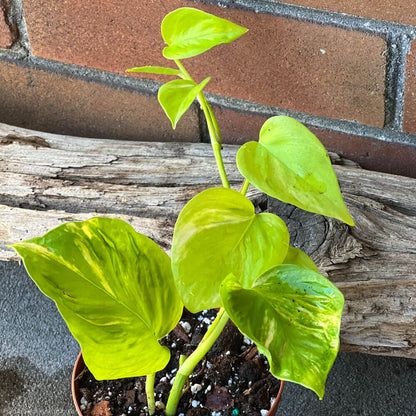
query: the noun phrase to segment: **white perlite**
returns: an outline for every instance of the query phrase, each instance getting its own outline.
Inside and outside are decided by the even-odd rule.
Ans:
[[[187,334],[189,334],[191,329],[191,325],[187,322],[179,321],[181,322],[179,322],[182,327]]]
[[[198,383],[191,385],[191,391],[194,395],[195,394],[202,390],[202,388],[201,384],[196,384]]]

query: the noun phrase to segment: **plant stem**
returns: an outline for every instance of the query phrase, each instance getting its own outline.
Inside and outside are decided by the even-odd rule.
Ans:
[[[182,390],[188,378],[196,366],[202,359],[212,346],[219,336],[227,323],[229,317],[223,308],[221,308],[216,318],[208,330],[196,349],[183,363],[180,367],[176,375],[175,380],[166,405],[166,416],[174,416],[182,393]]]
[[[222,181],[223,186],[227,188],[231,188],[230,187],[223,162],[221,154],[221,144],[218,142],[214,124],[210,116],[210,109],[209,105],[204,96],[202,92],[198,94],[198,98],[200,102],[202,110],[203,110],[207,121],[208,129],[215,158],[217,165],[218,170]]]
[[[155,373],[146,376],[145,391],[146,389],[147,402],[149,414],[150,416],[154,414],[156,409],[155,408],[154,386],[155,377]]]
[[[219,144],[222,144],[222,137],[218,123],[210,105],[209,106],[208,102],[204,96],[206,102],[210,117],[213,123],[216,134],[217,140]]]
[[[240,190],[240,194],[241,192],[244,196],[247,192],[248,188],[250,184],[247,179],[245,179],[242,186]]]
[[[197,97],[205,116],[207,123],[210,139],[214,154],[217,166],[223,186],[227,188],[231,188],[230,187],[223,162],[221,154],[221,145],[222,139],[218,124],[211,108],[208,102],[202,92],[200,92]],[[179,60],[175,60],[175,62],[182,74],[182,78],[195,82],[187,71],[183,65]]]

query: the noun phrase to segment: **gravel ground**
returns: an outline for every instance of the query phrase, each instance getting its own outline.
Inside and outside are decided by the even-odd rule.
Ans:
[[[15,263],[0,262],[0,340],[0,416],[76,416],[73,406],[70,391],[70,378],[72,367],[79,350],[78,344],[72,337],[52,302],[39,292],[22,267]],[[324,398],[321,402],[313,392],[291,383],[286,384],[278,416],[416,416],[416,360],[372,356],[355,353],[341,353],[329,375]]]

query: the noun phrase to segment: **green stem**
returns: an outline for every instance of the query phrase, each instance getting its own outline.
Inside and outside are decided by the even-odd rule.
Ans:
[[[154,386],[155,377],[155,373],[146,376],[146,381],[145,388],[146,392],[148,409],[149,413],[150,416],[154,414],[156,409],[155,408]]]
[[[229,317],[223,308],[221,308],[216,318],[194,352],[183,362],[176,375],[175,380],[166,405],[166,416],[174,416],[182,393],[182,390],[188,378],[196,366],[202,359],[212,346],[219,336],[227,323]]]
[[[231,188],[230,187],[223,162],[221,154],[221,145],[222,139],[218,124],[211,108],[205,97],[201,91],[197,97],[199,101],[207,122],[208,129],[213,150],[217,166],[223,186],[227,188]],[[175,60],[175,62],[182,74],[181,77],[190,81],[195,82],[187,71],[183,65],[179,60]]]
[[[205,103],[206,103],[209,114],[209,116],[212,122],[216,135],[217,142],[220,144],[222,144],[222,137],[218,123],[214,114],[205,96],[204,95]]]
[[[181,354],[179,360],[179,367],[183,366],[182,365],[185,361],[187,357],[186,355]]]
[[[217,137],[215,130],[214,124],[210,116],[210,109],[209,105],[204,96],[202,92],[198,94],[198,98],[200,102],[202,109],[203,110],[207,121],[208,129],[215,158],[223,186],[227,188],[231,188],[230,187],[223,162],[221,154],[221,144],[218,142]]]
[[[244,196],[247,192],[248,188],[250,184],[247,179],[245,179],[243,184],[240,190],[240,194],[241,192]]]

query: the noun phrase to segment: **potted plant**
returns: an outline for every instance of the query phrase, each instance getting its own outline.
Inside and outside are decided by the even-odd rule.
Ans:
[[[198,100],[205,115],[214,155],[223,187],[207,189],[190,200],[180,213],[175,226],[170,257],[155,243],[121,220],[101,218],[63,224],[40,237],[17,243],[12,246],[23,259],[27,271],[43,293],[53,299],[72,333],[80,344],[85,364],[97,380],[145,376],[148,414],[157,413],[154,390],[155,374],[165,368],[170,359],[170,351],[159,342],[177,326],[184,308],[194,314],[207,310],[217,310],[215,319],[192,354],[181,357],[164,411],[167,416],[176,416],[179,401],[193,371],[220,335],[229,320],[266,356],[273,376],[304,385],[323,397],[325,380],[339,349],[339,329],[344,300],[340,291],[320,273],[312,260],[304,253],[289,245],[289,233],[283,220],[271,213],[256,214],[253,205],[245,196],[249,183],[271,196],[309,211],[336,218],[350,225],[355,225],[345,206],[327,153],[319,141],[306,127],[290,117],[271,117],[261,128],[259,141],[244,144],[237,153],[237,166],[245,179],[239,191],[230,188],[221,155],[221,134],[213,112],[202,92],[209,78],[197,85],[180,60],[198,55],[219,44],[233,41],[245,33],[247,29],[196,9],[182,8],[168,14],[162,22],[162,36],[166,43],[163,55],[176,64],[176,68],[151,66],[135,68],[128,71],[171,75],[179,78],[160,86],[158,98],[174,128],[194,100]]]

